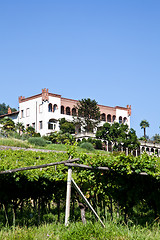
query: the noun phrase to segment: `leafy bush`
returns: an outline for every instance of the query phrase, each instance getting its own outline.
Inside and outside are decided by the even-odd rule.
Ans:
[[[60,129],[63,133],[67,133],[74,134],[75,132],[75,124],[74,126],[73,122],[69,122],[66,120],[64,119],[66,118],[63,118],[59,120],[59,123]]]
[[[88,142],[83,142],[85,143],[81,143],[80,147],[83,148],[88,149],[86,150],[93,151],[94,149],[93,144]]]
[[[82,141],[78,141],[78,146],[79,146],[83,143],[88,142],[92,144],[95,149],[99,149],[102,150],[103,149],[103,145],[101,140],[97,139],[89,138],[86,140],[87,139],[82,139]]]
[[[45,139],[41,137],[32,137],[28,139],[28,142],[31,144],[33,144],[37,146],[42,146],[42,147],[46,145],[47,144]]]
[[[74,136],[68,133],[62,133],[60,130],[59,132],[55,132],[50,134],[47,138],[47,140],[51,141],[53,143],[64,144],[68,143],[69,144],[73,144],[75,143],[75,139]]]

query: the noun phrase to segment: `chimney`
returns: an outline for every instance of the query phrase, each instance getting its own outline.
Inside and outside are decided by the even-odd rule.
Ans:
[[[128,112],[128,116],[131,116],[131,105],[127,105]]]
[[[23,99],[24,100],[26,98],[21,96],[18,98],[19,102],[20,103],[21,103]]]
[[[42,101],[48,101],[49,99],[48,89],[44,88],[43,90],[42,88]]]
[[[11,114],[12,112],[10,106],[8,109],[8,114]]]

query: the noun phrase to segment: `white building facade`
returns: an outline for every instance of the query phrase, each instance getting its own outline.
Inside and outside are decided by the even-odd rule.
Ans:
[[[41,93],[27,98],[23,97],[19,97],[19,111],[12,113],[10,112],[6,115],[0,117],[8,116],[13,119],[14,123],[20,122],[24,124],[25,128],[31,126],[35,128],[35,131],[41,134],[41,136],[50,134],[50,133],[55,131],[59,131],[59,120],[64,118],[68,121],[73,121],[73,118],[76,114],[76,109],[75,107],[78,101],[76,100],[64,98],[57,94],[49,93],[48,89],[43,88]],[[111,107],[100,105],[98,105],[101,113],[101,118],[100,127],[106,122],[112,123],[117,122],[126,124],[130,127],[131,106],[127,105],[127,108],[117,106],[115,107]]]

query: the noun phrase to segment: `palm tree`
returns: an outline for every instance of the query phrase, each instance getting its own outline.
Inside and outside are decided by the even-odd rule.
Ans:
[[[18,130],[19,135],[23,133],[25,129],[24,124],[20,122],[19,121],[16,125],[16,129]]]
[[[146,128],[149,127],[149,122],[146,120],[142,120],[140,124],[141,129],[144,129],[144,138],[146,138]]]

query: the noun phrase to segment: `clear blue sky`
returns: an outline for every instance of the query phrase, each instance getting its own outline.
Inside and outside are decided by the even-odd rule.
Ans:
[[[60,94],[64,97],[76,99],[89,98],[94,99],[100,104],[111,106],[119,105],[124,107],[128,104],[132,106],[131,126],[135,129],[139,137],[144,134],[139,125],[141,120],[145,119],[150,122],[150,126],[147,130],[147,134],[150,138],[156,133],[160,133],[160,115],[159,102],[160,80],[160,0],[150,0],[83,0],[77,1],[67,0],[29,0],[25,1],[19,0],[0,0],[0,83],[1,88],[0,95],[0,103],[4,102],[12,107],[18,107],[18,96],[30,96],[40,93],[42,88],[49,88],[49,92]]]

